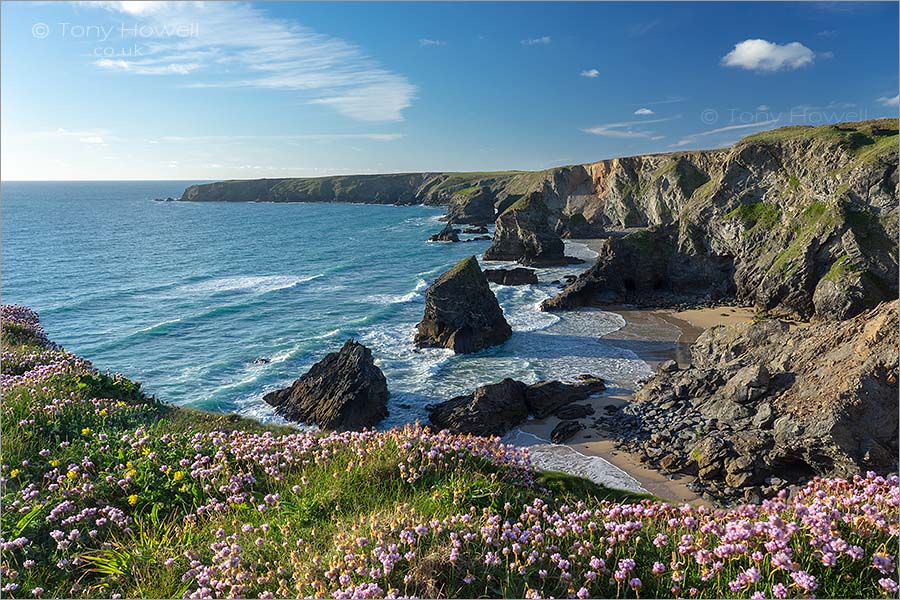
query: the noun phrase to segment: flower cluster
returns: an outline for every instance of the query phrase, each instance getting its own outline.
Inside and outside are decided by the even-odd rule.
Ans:
[[[504,445],[497,439],[434,432],[416,425],[380,432],[311,433],[285,428],[275,431],[238,419],[168,407],[140,393],[138,385],[121,376],[99,373],[86,361],[32,338],[17,343],[4,363],[3,444],[0,462],[0,592],[11,597],[67,596],[240,597],[574,597],[872,597],[896,595],[900,492],[897,478],[869,474],[848,480],[818,478],[790,496],[785,491],[761,504],[724,509],[673,505],[649,500],[615,503],[546,490],[524,449]],[[34,312],[10,306],[1,313],[15,325],[39,331]]]

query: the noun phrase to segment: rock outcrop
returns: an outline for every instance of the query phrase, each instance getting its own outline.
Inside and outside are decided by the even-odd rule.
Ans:
[[[557,381],[544,381],[529,385],[507,378],[498,383],[478,387],[473,393],[453,398],[445,402],[428,407],[431,422],[437,429],[447,429],[456,433],[470,433],[476,435],[502,435],[523,422],[530,416],[544,418],[574,402],[583,400],[606,389],[602,378],[586,377],[577,383],[565,383]]]
[[[534,284],[538,283],[536,270],[520,267],[510,269],[486,269],[483,271],[486,277],[490,282],[502,285],[512,286],[517,285]]]
[[[423,319],[418,325],[415,340],[416,346],[449,348],[458,353],[472,353],[487,347],[503,343],[511,336],[512,331],[476,259],[474,255],[461,261],[437,279],[425,292],[426,305]]]
[[[520,261],[522,264],[547,266],[569,264],[582,261],[564,256],[564,244],[561,238],[551,227],[549,222],[550,214],[539,194],[535,193],[520,199],[507,208],[496,220],[496,227],[492,244],[484,254],[484,260]]]
[[[495,218],[495,196],[489,187],[474,187],[457,192],[452,198],[448,206],[447,221],[450,223],[461,224],[484,225],[492,223]]]
[[[775,319],[731,327],[715,327],[702,334],[691,348],[691,368],[656,373],[637,394],[635,401],[619,416],[609,417],[613,430],[624,432],[626,444],[666,470],[699,475],[699,483],[710,496],[720,499],[755,499],[786,483],[797,484],[816,475],[847,477],[870,469],[882,473],[897,470],[898,449],[898,302],[894,300],[843,322],[824,321],[793,327]]]
[[[370,349],[349,338],[339,352],[329,353],[289,387],[264,395],[263,400],[275,408],[276,413],[291,421],[317,425],[323,428],[337,431],[358,430],[375,425],[388,415],[387,402],[389,394],[385,377],[375,364]]]
[[[459,231],[455,229],[448,223],[440,232],[429,237],[428,240],[435,242],[460,242],[458,235]]]
[[[551,310],[611,302],[663,303],[667,301],[709,300],[726,295],[768,311],[806,319],[816,316],[843,320],[897,295],[897,226],[898,130],[896,119],[813,127],[789,127],[750,136],[726,150],[619,159],[594,165],[597,202],[585,201],[584,212],[589,222],[641,228],[645,230],[607,240],[594,266],[544,307]]]

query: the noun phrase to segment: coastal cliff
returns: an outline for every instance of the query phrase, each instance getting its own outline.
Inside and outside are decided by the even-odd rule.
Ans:
[[[814,127],[791,126],[751,135],[726,149],[625,157],[534,172],[423,173],[232,181],[189,186],[180,199],[186,201],[357,202],[448,206],[448,222],[486,224],[523,198],[538,197],[547,208],[547,223],[562,237],[605,237],[597,263],[556,297],[544,303],[546,311],[621,302],[664,304],[685,300],[702,302],[726,297],[767,310],[807,319],[813,316],[845,319],[897,295],[897,244],[898,120],[885,119]]]

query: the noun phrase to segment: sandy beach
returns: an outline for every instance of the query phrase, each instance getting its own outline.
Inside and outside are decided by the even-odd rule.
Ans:
[[[683,366],[690,364],[689,347],[705,329],[719,325],[732,325],[746,322],[754,316],[752,309],[733,306],[683,310],[637,310],[625,308],[610,311],[621,315],[626,321],[625,327],[607,335],[605,339],[632,351],[654,369],[663,361],[673,359]],[[640,461],[639,456],[617,449],[612,432],[594,427],[593,416],[581,420],[586,428],[574,436],[566,445],[581,454],[601,458],[625,472],[645,490],[665,500],[695,504],[708,504],[687,486],[694,478],[686,476],[669,476],[653,469]],[[618,388],[585,401],[593,406],[596,415],[603,414],[609,405],[619,409],[631,401],[634,391]],[[559,422],[558,417],[552,416],[545,419],[531,420],[519,427],[520,431],[549,441],[551,431]]]

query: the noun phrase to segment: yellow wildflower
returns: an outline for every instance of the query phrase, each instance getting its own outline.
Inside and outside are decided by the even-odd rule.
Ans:
[[[128,496],[128,501],[129,505],[134,505],[136,504],[138,500],[138,496],[135,494],[131,494],[133,495]]]
[[[184,478],[185,474],[185,472],[179,470],[174,473],[173,476],[174,481],[179,481]]]
[[[15,477],[19,474],[20,470],[18,469],[14,469],[9,472],[10,477]]]
[[[150,454],[150,448],[148,447],[144,447],[142,451],[143,455],[146,456]]]
[[[125,474],[126,477],[133,477],[137,475],[137,471],[134,469],[129,469]]]
[[[126,467],[129,469],[133,468],[133,464],[132,461],[127,461],[126,463]]]
[[[101,416],[105,416],[108,414],[108,410],[105,408],[104,408],[99,411],[99,415]]]
[[[50,459],[49,463],[51,467],[58,467],[60,463],[60,461],[55,459],[51,460]]]
[[[89,430],[91,429],[86,427],[81,430],[81,434],[86,436],[86,435],[90,434],[91,430]]]
[[[68,479],[73,480],[77,478],[79,474],[75,471],[68,471],[66,475]]]

